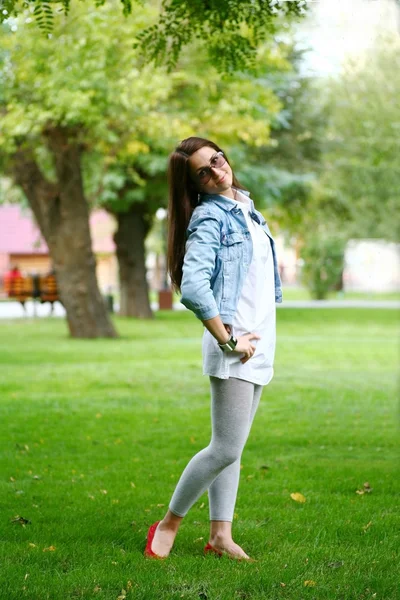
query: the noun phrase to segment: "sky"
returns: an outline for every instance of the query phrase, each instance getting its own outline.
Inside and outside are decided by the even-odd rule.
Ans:
[[[311,2],[308,0],[310,15],[297,29],[297,38],[312,49],[307,56],[307,70],[319,75],[332,74],[339,70],[341,64],[345,57],[351,55],[360,55],[371,45],[379,32],[390,32],[400,37],[400,5],[396,5],[396,0],[320,0]]]

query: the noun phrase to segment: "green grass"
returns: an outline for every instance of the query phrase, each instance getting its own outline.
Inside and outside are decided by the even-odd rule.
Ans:
[[[2,364],[0,378],[0,482],[1,600],[64,600],[77,598],[115,600],[126,595],[127,600],[177,599],[226,600],[260,599],[321,600],[399,600],[400,560],[397,370],[398,364],[398,317],[395,311],[357,309],[307,310],[278,310],[278,340],[275,377],[264,393],[244,454],[234,528],[235,538],[257,562],[248,564],[201,554],[209,532],[206,494],[190,511],[181,528],[173,551],[167,561],[148,561],[142,557],[148,526],[163,515],[179,475],[192,455],[209,442],[209,383],[201,373],[201,323],[188,312],[159,313],[151,323],[116,318],[121,339],[89,341],[67,339],[65,322],[55,319],[1,322],[0,332]],[[300,491],[306,498],[305,504],[296,503],[289,494]],[[32,521],[25,526],[11,522],[16,514]],[[367,481],[373,492],[356,494]]]

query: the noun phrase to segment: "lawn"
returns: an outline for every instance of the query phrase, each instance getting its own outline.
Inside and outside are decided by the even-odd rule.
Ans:
[[[399,600],[400,548],[397,370],[398,364],[398,315],[392,310],[346,309],[290,309],[278,311],[278,340],[275,377],[265,390],[242,461],[241,481],[234,523],[235,538],[256,561],[250,564],[202,554],[207,539],[208,503],[205,494],[185,518],[172,553],[167,561],[153,561],[142,558],[148,526],[163,515],[179,475],[191,456],[209,442],[209,383],[201,373],[201,323],[188,312],[159,312],[151,323],[115,318],[120,340],[80,341],[68,339],[64,321],[56,319],[1,322],[0,327],[1,366],[0,381],[0,415],[1,431],[0,480],[1,600],[40,600],[99,599],[288,600]],[[297,503],[290,494],[301,493],[307,501]],[[17,515],[28,523],[15,522]]]

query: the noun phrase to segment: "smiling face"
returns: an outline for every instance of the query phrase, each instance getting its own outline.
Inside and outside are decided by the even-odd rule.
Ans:
[[[190,168],[192,179],[198,191],[203,193],[214,194],[232,195],[231,187],[232,185],[232,170],[227,161],[220,167],[214,167],[210,165],[210,161],[217,153],[215,149],[206,145],[192,154],[189,159]],[[202,169],[211,167],[211,177],[207,183],[201,183],[198,178],[202,173]]]

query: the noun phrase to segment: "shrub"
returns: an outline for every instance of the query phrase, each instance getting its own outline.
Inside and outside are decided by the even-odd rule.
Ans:
[[[340,287],[344,264],[344,253],[346,242],[339,234],[315,234],[306,241],[301,253],[301,257],[304,261],[304,265],[302,271],[302,281],[309,290],[313,298],[320,300],[326,298],[328,292],[334,289],[342,289]]]

